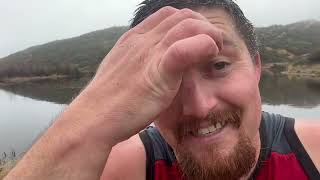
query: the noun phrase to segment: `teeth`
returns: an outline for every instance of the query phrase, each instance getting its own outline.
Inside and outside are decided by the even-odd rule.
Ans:
[[[221,123],[217,123],[215,126],[213,125],[206,128],[203,128],[199,129],[197,134],[201,136],[210,134],[222,128],[222,124]]]
[[[214,132],[217,128],[215,126],[212,126],[208,127],[209,132]]]
[[[221,123],[217,123],[216,126],[217,129],[220,129],[222,127]]]
[[[202,135],[207,134],[209,133],[209,129],[207,128],[203,128],[198,130],[198,134]]]

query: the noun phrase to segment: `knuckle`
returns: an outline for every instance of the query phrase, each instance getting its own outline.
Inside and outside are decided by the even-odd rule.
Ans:
[[[131,29],[127,31],[121,36],[124,37],[129,37],[133,35],[134,34],[132,29]]]
[[[142,34],[137,34],[136,30],[132,28],[123,34],[118,40],[115,45],[117,45],[119,47],[133,48],[139,44],[141,44],[141,42],[145,40],[145,36],[141,35]]]
[[[198,35],[199,39],[201,39],[203,41],[209,41],[207,42],[212,41],[212,39],[209,35],[205,34],[200,34]]]
[[[208,21],[207,18],[206,18],[200,13],[187,8],[180,10],[180,14],[181,13],[184,15],[182,16],[186,18],[190,18],[206,21]]]
[[[214,55],[218,52],[218,48],[216,43],[210,36],[205,34],[201,34],[200,36],[199,34],[199,41],[201,41],[201,46],[202,46],[201,48],[204,53],[204,55],[210,55],[208,56]]]
[[[146,30],[143,25],[144,23],[145,22],[141,22],[141,24],[137,26],[136,26],[130,30],[131,33],[136,34],[143,34],[147,31]]]
[[[186,18],[188,19],[184,19],[181,23],[183,26],[187,27],[191,27],[195,26],[196,22],[197,21],[191,18]]]
[[[202,41],[203,41],[203,45],[205,46],[205,49],[211,49],[215,46],[212,45],[215,45],[215,41],[208,35],[204,34],[200,34],[202,35],[199,35]]]
[[[196,11],[194,11],[193,14],[194,15],[198,17],[202,17],[204,16],[200,13]]]
[[[195,12],[190,9],[186,8],[182,9],[181,8],[180,12],[183,16],[187,17],[191,17],[195,15],[194,14]]]
[[[197,31],[198,27],[197,29],[197,24],[196,20],[189,18],[188,18],[184,20],[179,23],[181,30],[189,32],[193,32]]]
[[[121,44],[125,42],[130,38],[131,38],[133,34],[132,30],[128,30],[130,31],[125,32],[119,39],[117,43],[117,44]]]
[[[162,16],[166,16],[172,14],[172,13],[177,11],[178,10],[170,6],[166,6],[164,7],[159,10],[159,14],[164,15]]]

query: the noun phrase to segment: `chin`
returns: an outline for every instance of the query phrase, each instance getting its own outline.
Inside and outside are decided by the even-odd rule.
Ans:
[[[165,121],[170,122],[170,126],[164,126],[159,128],[161,133],[172,147],[175,153],[180,168],[182,172],[187,178],[189,180],[195,179],[199,180],[206,179],[238,179],[247,176],[255,164],[257,155],[257,148],[255,145],[253,133],[257,134],[258,121],[254,119],[256,114],[252,114],[252,112],[243,112],[238,109],[225,109],[227,110],[216,111],[212,111],[208,113],[207,117],[201,119],[191,116],[184,116],[178,121]]]
[[[210,143],[198,145],[194,144],[194,147],[190,144],[179,144],[175,150],[175,153],[177,157],[178,163],[185,177],[189,180],[198,179],[196,180],[213,179],[237,179],[248,176],[255,163],[256,159],[256,149],[250,139],[242,132],[238,132],[234,130],[234,134],[238,134],[237,139],[233,136],[228,136],[229,138],[232,137],[230,141],[227,140],[223,142],[216,141],[210,144]]]
[[[210,179],[237,179],[248,176],[255,164],[257,155],[257,152],[253,142],[242,128],[236,128],[232,126],[225,126],[220,132],[204,137],[192,137],[186,138],[174,148],[178,163],[186,179],[191,180],[195,179],[199,180]]]

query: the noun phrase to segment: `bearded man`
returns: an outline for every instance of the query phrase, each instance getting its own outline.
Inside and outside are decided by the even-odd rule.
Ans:
[[[7,177],[7,179],[100,179],[105,180],[119,179],[123,180],[146,179],[164,180],[169,179],[285,179],[320,179],[319,171],[320,167],[320,127],[319,123],[305,123],[281,116],[262,112],[260,95],[258,86],[261,72],[261,63],[253,27],[236,4],[230,0],[146,0],[141,5],[136,14],[130,30],[122,36],[108,55],[104,59],[92,81],[69,106],[30,150]],[[154,121],[155,126],[142,130]]]

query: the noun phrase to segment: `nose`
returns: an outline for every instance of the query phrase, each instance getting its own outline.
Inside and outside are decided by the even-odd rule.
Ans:
[[[192,116],[198,118],[205,118],[211,110],[213,110],[217,104],[218,101],[210,87],[200,78],[196,76],[192,75],[187,75],[189,76],[184,76],[181,86],[180,93],[180,97],[181,97],[180,101],[182,104],[183,111],[183,115],[188,116]]]

